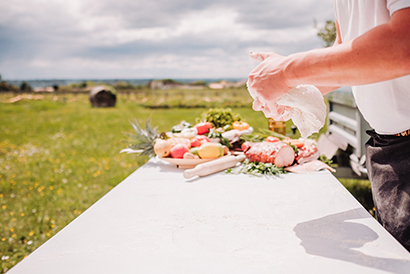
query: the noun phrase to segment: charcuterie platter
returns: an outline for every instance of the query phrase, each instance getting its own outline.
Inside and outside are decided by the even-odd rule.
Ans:
[[[193,125],[185,121],[173,126],[171,131],[159,134],[146,121],[146,128],[142,129],[136,120],[132,125],[136,133],[133,137],[136,142],[122,151],[130,153],[138,153],[142,155],[156,156],[163,161],[170,163],[181,169],[201,168],[206,163],[217,162],[224,166],[234,167],[238,161],[243,163],[244,168],[240,169],[241,173],[276,175],[293,169],[284,169],[291,166],[298,165],[318,159],[320,154],[314,140],[292,139],[269,130],[264,133],[253,133],[253,128],[236,114],[231,113],[231,110],[219,110],[217,114],[206,115],[204,119]],[[208,164],[203,167],[211,172],[221,169],[215,164]],[[232,153],[237,155],[238,151],[244,157],[228,158]]]

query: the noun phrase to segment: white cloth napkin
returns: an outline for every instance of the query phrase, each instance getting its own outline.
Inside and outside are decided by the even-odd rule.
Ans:
[[[301,137],[305,139],[315,132],[318,132],[324,126],[326,118],[326,106],[324,102],[324,99],[320,91],[314,85],[300,85],[295,87],[288,93],[283,96],[274,103],[276,109],[272,110],[268,108],[266,102],[263,102],[256,92],[248,87],[248,91],[254,100],[254,110],[256,105],[261,105],[262,110],[267,118],[271,118],[284,121],[291,119],[301,133]],[[278,109],[280,109],[280,113],[278,116]]]

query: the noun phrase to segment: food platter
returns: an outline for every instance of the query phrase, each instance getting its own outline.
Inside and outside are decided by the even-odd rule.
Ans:
[[[167,157],[159,157],[159,159],[170,163],[176,165],[177,168],[183,169],[194,168],[196,165],[214,160],[219,159],[227,156],[231,154],[229,153],[226,155],[221,157],[205,159],[183,159]]]

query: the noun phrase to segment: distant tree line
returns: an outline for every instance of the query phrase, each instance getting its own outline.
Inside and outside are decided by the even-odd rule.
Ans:
[[[8,82],[0,80],[0,91],[10,91],[19,92],[17,91],[26,92],[32,92],[32,89],[30,85],[25,82],[25,81],[21,83],[20,87],[18,87],[14,85],[8,83]]]

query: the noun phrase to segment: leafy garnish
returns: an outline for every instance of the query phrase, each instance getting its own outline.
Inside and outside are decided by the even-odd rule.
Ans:
[[[260,134],[255,133],[253,134],[244,134],[240,135],[240,139],[244,141],[255,142],[261,142],[265,140],[266,138],[265,136],[261,136]]]
[[[291,147],[292,147],[292,148],[294,151],[296,155],[299,151],[298,147],[294,145],[293,145],[289,142],[290,143],[284,142],[287,144]]]
[[[232,148],[232,144],[230,143],[229,139],[225,138],[220,132],[216,131],[213,129],[211,129],[207,136],[209,138],[219,138],[221,144],[227,146],[228,148]]]
[[[285,174],[286,172],[283,167],[278,167],[270,163],[256,162],[251,162],[247,159],[245,159],[242,164],[236,167],[232,168],[231,168],[226,171],[227,173],[238,174],[242,173],[257,176],[277,176],[281,174]]]
[[[281,134],[270,130],[264,129],[259,129],[259,131],[258,133],[246,134],[247,135],[244,134],[240,136],[240,139],[244,141],[257,142],[261,142],[265,140],[268,136],[274,136],[278,138],[283,141],[283,140],[287,137]]]
[[[333,164],[333,163],[332,159],[329,159],[323,154],[319,156],[318,160],[319,160],[328,165],[328,166],[332,166]]]
[[[260,133],[266,136],[266,137],[269,136],[273,136],[277,137],[281,140],[287,139],[285,138],[288,137],[277,132],[267,129],[259,129]]]

